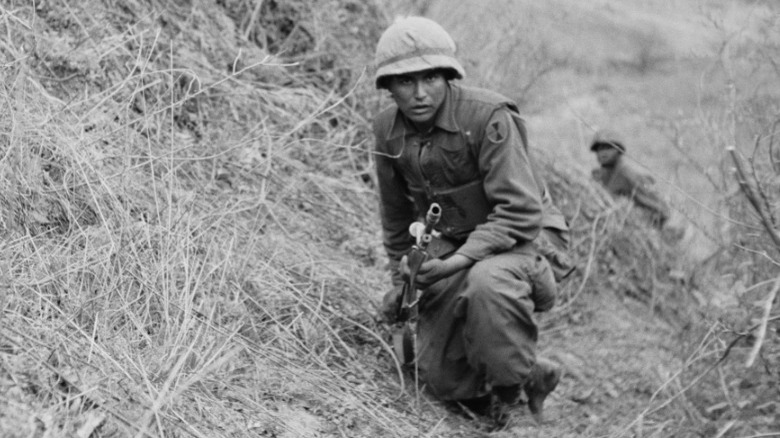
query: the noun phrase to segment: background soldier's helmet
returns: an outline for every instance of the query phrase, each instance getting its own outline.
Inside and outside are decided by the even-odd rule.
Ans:
[[[445,69],[449,72],[448,79],[462,79],[465,75],[464,69],[455,57],[456,45],[448,33],[437,23],[429,19],[421,17],[406,17],[397,19],[382,35],[377,44],[375,56],[375,83],[377,88],[387,88],[386,79],[391,76],[433,69]]]
[[[590,150],[593,151],[597,146],[602,145],[607,145],[618,149],[621,153],[625,153],[625,144],[621,136],[616,132],[612,130],[607,129],[603,129],[597,131],[594,135],[593,139],[590,145]]]

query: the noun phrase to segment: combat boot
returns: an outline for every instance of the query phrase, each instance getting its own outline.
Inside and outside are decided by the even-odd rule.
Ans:
[[[529,379],[523,389],[528,399],[528,407],[534,417],[538,423],[544,422],[543,411],[543,404],[548,395],[554,390],[560,381],[561,373],[560,369],[553,363],[547,360],[539,358],[532,369]]]

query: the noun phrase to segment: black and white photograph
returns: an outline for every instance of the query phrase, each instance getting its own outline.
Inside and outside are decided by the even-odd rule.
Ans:
[[[769,0],[0,0],[0,438],[780,438],[780,2]]]

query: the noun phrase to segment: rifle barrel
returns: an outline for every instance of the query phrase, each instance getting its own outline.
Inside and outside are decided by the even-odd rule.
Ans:
[[[441,217],[441,206],[437,203],[432,203],[426,215],[424,235],[428,235],[432,232],[433,228],[439,221]]]

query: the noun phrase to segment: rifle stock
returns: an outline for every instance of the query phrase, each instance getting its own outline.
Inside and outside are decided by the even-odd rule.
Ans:
[[[404,365],[408,365],[416,361],[416,326],[418,315],[418,304],[420,293],[417,287],[416,280],[420,267],[429,257],[427,250],[432,240],[434,227],[440,220],[442,211],[439,204],[434,203],[429,206],[422,232],[418,235],[417,230],[413,231],[410,226],[410,232],[418,239],[407,256],[407,260],[410,271],[409,279],[405,282],[403,292],[401,305],[398,309],[397,328],[393,335],[394,350],[399,361]]]

